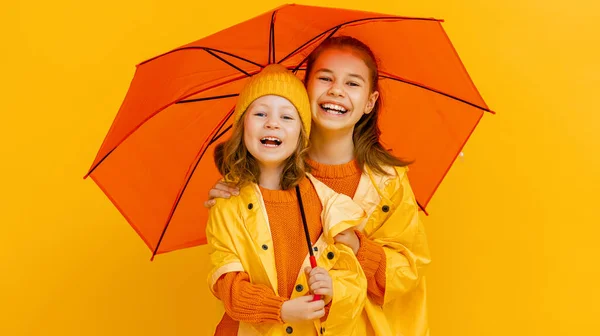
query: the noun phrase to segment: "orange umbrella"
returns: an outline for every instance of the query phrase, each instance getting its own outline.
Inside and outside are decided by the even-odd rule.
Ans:
[[[399,156],[416,160],[409,173],[418,203],[424,209],[485,111],[490,111],[474,85],[441,25],[441,19],[415,18],[340,9],[295,5],[286,5],[217,33],[155,57],[139,64],[124,101],[88,173],[143,239],[154,255],[206,243],[205,228],[208,212],[202,205],[208,191],[220,177],[212,161],[214,146],[228,136],[237,95],[247,78],[258,72],[267,64],[278,63],[297,71],[298,76],[303,77],[302,67],[308,54],[325,39],[332,36],[347,35],[357,38],[369,45],[379,59],[383,108],[380,120],[384,143]]]

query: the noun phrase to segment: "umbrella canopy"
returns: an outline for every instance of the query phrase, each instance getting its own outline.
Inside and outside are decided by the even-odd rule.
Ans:
[[[208,212],[202,205],[209,190],[220,177],[212,158],[215,145],[227,138],[238,93],[248,78],[270,63],[279,63],[295,71],[302,78],[306,58],[320,43],[332,36],[347,35],[357,38],[370,46],[380,62],[380,89],[383,99],[380,121],[383,143],[398,156],[414,160],[409,175],[419,205],[424,209],[482,116],[489,109],[474,85],[438,19],[414,18],[341,9],[294,5],[286,5],[214,34],[155,57],[138,65],[128,92],[88,173],[143,239],[154,255],[206,243],[205,228]]]

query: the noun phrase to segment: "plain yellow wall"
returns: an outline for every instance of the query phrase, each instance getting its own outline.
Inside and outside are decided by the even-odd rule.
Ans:
[[[278,1],[142,1],[116,1],[94,2],[57,0],[3,2],[0,17],[1,178],[2,230],[0,234],[0,335],[208,335],[222,309],[209,294],[205,282],[207,266],[198,261],[206,250],[205,246],[160,256],[152,263],[146,246],[91,180],[82,180],[121,103],[138,62],[281,5]],[[496,0],[434,1],[305,1],[303,2],[415,16],[431,16],[447,20],[444,26],[483,96],[498,115],[486,115],[430,205],[430,216],[425,219],[434,260],[429,272],[431,326],[434,335],[600,335],[600,218],[598,214],[600,185],[600,6],[597,1]]]

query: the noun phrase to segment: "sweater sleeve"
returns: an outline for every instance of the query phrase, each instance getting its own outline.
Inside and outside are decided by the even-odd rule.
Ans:
[[[281,307],[285,299],[278,296],[269,288],[263,285],[252,284],[249,280],[249,275],[245,272],[231,272],[225,274],[218,279],[214,286],[215,294],[223,303],[227,314],[234,320],[249,323],[283,323],[280,315]]]
[[[386,282],[386,258],[384,249],[380,246],[367,238],[364,234],[357,230],[355,231],[360,241],[360,247],[357,254],[357,258],[364,272],[367,279],[368,286],[367,288],[368,296],[378,304],[381,305],[384,303],[384,299]]]

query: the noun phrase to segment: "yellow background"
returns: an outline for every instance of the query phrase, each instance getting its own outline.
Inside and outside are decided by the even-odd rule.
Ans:
[[[149,250],[92,181],[82,179],[97,151],[128,88],[136,63],[281,5],[278,1],[143,1],[113,0],[100,2],[58,1],[3,1],[0,17],[1,181],[2,230],[0,234],[0,335],[208,335],[221,311],[205,286],[206,265],[198,262],[207,249],[200,247],[161,256],[151,263]],[[425,219],[434,260],[429,272],[431,327],[434,335],[600,335],[600,218],[599,214],[600,170],[600,4],[596,1],[503,0],[427,1],[305,1],[303,2],[415,16],[431,16],[447,20],[444,26],[480,91],[497,115],[486,115],[430,205],[430,216]]]

